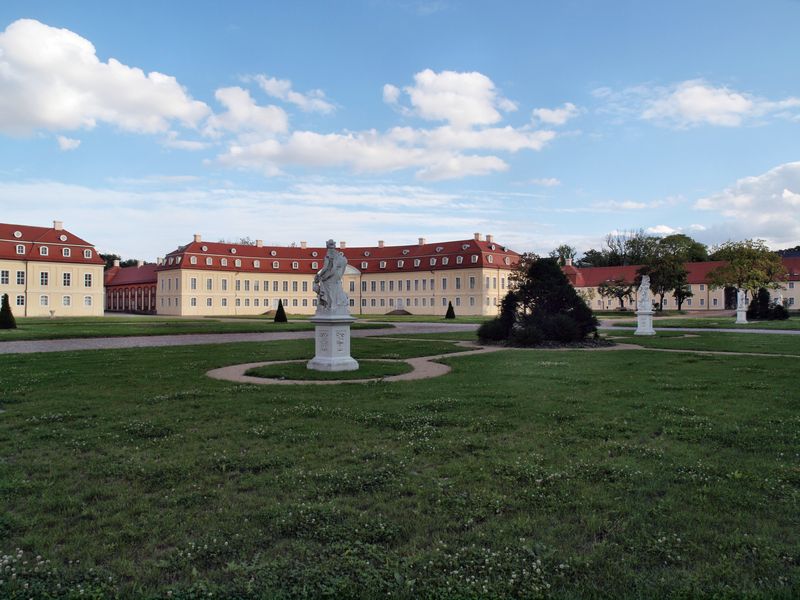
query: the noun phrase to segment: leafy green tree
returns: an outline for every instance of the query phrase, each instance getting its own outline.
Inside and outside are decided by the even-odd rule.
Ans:
[[[8,294],[3,294],[2,299],[2,304],[0,307],[0,329],[16,329],[17,327],[11,308]]]
[[[783,305],[774,302],[766,288],[760,288],[749,305],[746,316],[748,320],[784,320],[789,318],[789,314]]]
[[[577,249],[567,244],[561,244],[549,253],[549,257],[557,260],[558,264],[562,266],[566,265],[568,258],[574,261],[577,256]]]
[[[711,256],[712,260],[725,261],[725,264],[709,272],[708,277],[709,284],[714,288],[731,287],[746,290],[751,298],[755,296],[760,288],[773,289],[779,289],[787,274],[780,257],[777,253],[770,251],[763,240],[755,240],[750,239],[738,242],[727,242],[715,248]]]
[[[586,251],[580,260],[575,265],[582,268],[593,267],[600,267],[609,266],[609,255],[601,250],[591,249]]]
[[[695,296],[688,284],[684,284],[674,289],[672,294],[676,301],[678,306],[678,310],[680,311],[685,300],[689,298]]]
[[[659,254],[662,256],[666,255],[675,257],[679,262],[701,262],[709,260],[708,248],[703,244],[684,234],[672,234],[660,239],[658,243]]]
[[[611,233],[606,236],[604,246],[599,250],[593,249],[587,250],[577,265],[583,267],[618,266],[644,264],[648,262],[657,254],[659,238],[646,235],[642,229],[634,231],[626,231]]]
[[[279,302],[274,318],[274,323],[284,323],[288,322],[288,320],[281,300],[279,298]]]
[[[598,292],[602,298],[616,298],[620,304],[620,310],[624,310],[624,300],[632,301],[634,286],[630,283],[621,278],[608,280],[601,283],[598,287]]]
[[[124,267],[135,266],[139,262],[135,259],[130,259],[122,260],[120,256],[116,254],[102,254],[98,254],[105,262],[104,270],[108,270],[114,266],[114,261],[119,259],[120,263],[120,267]]]
[[[446,312],[445,319],[455,319],[456,317],[454,309],[451,301],[448,302],[448,307]]]

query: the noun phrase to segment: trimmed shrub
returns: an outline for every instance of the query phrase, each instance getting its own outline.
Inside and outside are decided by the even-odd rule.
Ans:
[[[456,317],[454,309],[451,301],[449,302],[448,303],[448,307],[446,312],[445,319],[455,319]]]
[[[280,299],[279,298],[279,302],[274,318],[274,323],[284,323],[288,322],[284,308]]]
[[[564,343],[576,342],[581,340],[585,337],[581,332],[579,323],[573,318],[566,314],[557,314],[553,315],[544,315],[536,319],[538,327],[543,333],[544,339]]]
[[[2,299],[2,305],[0,308],[0,329],[16,329],[17,327],[15,319],[11,310],[8,294],[3,294]]]

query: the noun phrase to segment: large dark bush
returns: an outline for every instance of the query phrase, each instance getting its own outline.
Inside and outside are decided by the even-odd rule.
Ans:
[[[760,288],[750,303],[747,310],[747,316],[748,320],[784,320],[789,318],[789,314],[785,307],[781,305],[772,303],[768,290],[764,288]]]
[[[0,329],[16,329],[17,327],[15,319],[11,310],[8,294],[3,294],[2,299],[2,305],[0,308]]]

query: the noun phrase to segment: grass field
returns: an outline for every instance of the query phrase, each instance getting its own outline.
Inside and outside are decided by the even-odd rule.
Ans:
[[[735,324],[735,317],[698,317],[698,318],[654,319],[654,327],[673,328],[710,328],[753,329],[796,330],[800,329],[800,318],[795,317],[780,321],[755,321],[745,324]],[[634,320],[615,322],[614,326],[631,326],[635,327],[638,323]]]
[[[362,359],[359,364],[359,369],[354,371],[325,371],[309,370],[306,365],[307,361],[291,363],[283,363],[252,368],[246,371],[245,375],[267,378],[298,380],[343,380],[379,378],[411,372],[412,368],[408,363],[403,362],[367,360]]]
[[[403,598],[668,598],[711,597],[794,598],[800,594],[800,401],[795,360],[738,356],[707,356],[631,351],[508,351],[447,359],[454,372],[441,378],[416,382],[281,387],[237,385],[208,379],[205,371],[228,364],[309,357],[314,351],[310,339],[287,342],[0,356],[0,511],[1,597],[146,597],[329,598],[389,596]],[[355,358],[398,358],[459,350],[447,342],[353,339]]]
[[[146,316],[148,317],[115,317],[59,318],[55,319],[41,318],[17,318],[17,329],[0,330],[0,341],[110,337],[168,335],[210,333],[253,333],[314,330],[314,324],[306,322],[275,323],[271,321],[234,321],[206,319],[182,319]],[[355,323],[352,329],[382,327],[378,324]]]
[[[625,331],[605,330],[604,335],[620,342],[632,343],[650,348],[658,348],[743,353],[749,352],[756,353],[800,355],[800,336],[792,335],[764,334],[765,335],[716,332],[702,332],[694,333],[672,332],[659,332],[654,336],[634,336],[632,331]]]
[[[444,316],[422,315],[354,315],[361,321],[398,322],[442,323],[451,324],[465,323],[472,324],[479,324],[494,318],[487,316],[463,316],[452,319],[444,319]]]

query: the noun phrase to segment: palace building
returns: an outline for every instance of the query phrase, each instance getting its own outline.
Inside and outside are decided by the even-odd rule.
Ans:
[[[61,221],[54,221],[52,227],[43,227],[0,223],[0,294],[8,294],[13,313],[19,317],[44,316],[102,316],[104,308],[103,297],[103,275],[104,261],[93,246],[65,229]]]
[[[476,233],[472,239],[431,243],[420,237],[417,244],[387,246],[380,240],[376,246],[348,248],[344,241],[337,246],[349,262],[343,281],[353,314],[382,314],[401,309],[418,315],[444,315],[450,301],[458,315],[495,315],[500,301],[507,291],[509,273],[518,260],[518,254],[493,240],[493,236]],[[288,313],[313,314],[316,309],[316,295],[312,290],[314,276],[322,268],[326,250],[324,246],[311,247],[302,241],[299,246],[266,246],[259,240],[253,245],[205,242],[196,234],[193,241],[168,254],[157,267],[157,313],[167,315],[255,315],[274,310],[281,299]]]
[[[152,314],[156,314],[157,264],[138,261],[136,266],[120,267],[120,260],[115,260],[113,266],[105,271],[106,310],[113,312],[128,312]]]

